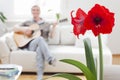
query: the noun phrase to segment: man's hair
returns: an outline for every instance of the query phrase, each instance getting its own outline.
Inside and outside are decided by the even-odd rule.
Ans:
[[[39,8],[40,11],[40,7],[37,5],[33,5],[35,6],[32,6],[31,10],[35,7]]]

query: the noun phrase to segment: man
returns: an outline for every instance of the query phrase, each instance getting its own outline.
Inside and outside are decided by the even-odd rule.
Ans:
[[[48,40],[48,37],[52,37],[50,38],[54,37],[54,34],[55,28],[57,24],[58,23],[49,24],[51,23],[46,22],[41,18],[40,17],[40,7],[36,5],[34,5],[31,10],[33,16],[33,20],[30,21],[30,23],[36,23],[42,27],[40,27],[41,29],[41,36],[35,39],[30,42],[25,46],[20,49],[22,49],[26,48],[31,51],[35,51],[37,53],[36,58],[38,71],[37,72],[37,76],[38,74],[37,80],[42,80],[43,72],[44,68],[44,64],[45,60],[51,65],[54,65],[56,60],[50,53],[49,48],[48,50],[48,46],[45,40]],[[26,36],[30,36],[32,35],[32,31],[26,27],[14,27],[14,32],[18,33],[22,33],[26,35]],[[49,29],[50,25],[53,25],[52,30]],[[26,22],[21,25],[25,25],[28,23]]]

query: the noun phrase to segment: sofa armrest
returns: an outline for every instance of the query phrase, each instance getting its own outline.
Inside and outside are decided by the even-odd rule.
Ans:
[[[9,60],[10,50],[7,45],[5,40],[4,39],[0,39],[0,49],[1,47],[0,52],[0,58],[2,63],[9,63]]]

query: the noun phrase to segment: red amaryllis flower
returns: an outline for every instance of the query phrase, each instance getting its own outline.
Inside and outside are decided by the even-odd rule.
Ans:
[[[76,17],[73,17],[72,13],[75,11],[72,11],[71,14],[71,21],[72,19],[71,23],[72,23],[74,27],[73,30],[74,33],[78,38],[79,34],[85,35],[84,34],[86,30],[86,29],[83,25],[85,19],[87,15],[84,11],[79,8],[76,13]]]
[[[111,12],[106,8],[105,7],[98,4],[96,4],[88,13],[88,15],[85,20],[84,23],[84,25],[87,29],[92,30],[92,31],[96,37],[98,35],[101,33],[106,34],[108,34],[112,32],[112,29],[114,25],[114,13]]]

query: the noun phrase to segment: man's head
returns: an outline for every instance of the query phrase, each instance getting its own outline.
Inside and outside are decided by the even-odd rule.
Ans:
[[[40,14],[40,7],[38,5],[34,5],[31,9],[31,10],[33,17],[34,18],[38,18]]]

